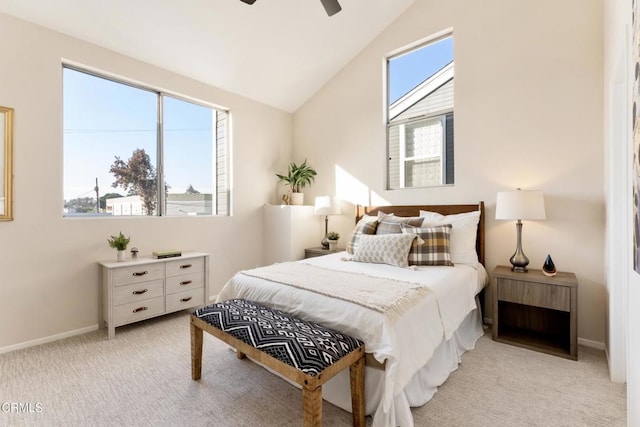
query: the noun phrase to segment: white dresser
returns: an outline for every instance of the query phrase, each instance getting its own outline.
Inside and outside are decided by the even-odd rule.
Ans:
[[[154,259],[150,257],[143,257],[125,262],[107,261],[100,262],[102,270],[103,318],[108,328],[108,339],[114,338],[116,327],[177,311],[205,305],[208,301],[209,291],[209,255],[205,253],[188,252],[179,257],[160,259]]]

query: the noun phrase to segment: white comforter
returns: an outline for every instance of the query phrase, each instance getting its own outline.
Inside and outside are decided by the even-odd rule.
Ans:
[[[363,340],[367,353],[371,353],[380,362],[386,362],[384,386],[380,401],[375,410],[373,426],[394,426],[394,397],[401,392],[415,373],[426,364],[439,344],[450,338],[469,312],[476,308],[475,297],[487,281],[487,274],[481,264],[472,266],[459,264],[454,267],[423,267],[403,269],[387,265],[343,261],[344,252],[299,261],[317,266],[423,284],[431,291],[398,320],[392,322],[380,313],[352,303],[301,289],[237,273],[223,288],[217,297],[218,301],[234,298],[242,298],[266,304],[303,319],[320,323]]]

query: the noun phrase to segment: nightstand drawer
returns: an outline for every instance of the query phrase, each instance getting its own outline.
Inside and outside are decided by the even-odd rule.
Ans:
[[[548,286],[548,285],[501,278],[499,281],[497,296],[498,300],[538,307],[569,312],[571,311],[571,288],[563,286]]]

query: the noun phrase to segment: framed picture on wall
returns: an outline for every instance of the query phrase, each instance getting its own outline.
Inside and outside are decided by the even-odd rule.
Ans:
[[[632,43],[632,55],[634,66],[634,79],[632,100],[633,102],[632,111],[633,159],[633,167],[632,171],[633,181],[633,212],[634,270],[640,274],[640,117],[639,119],[640,111],[640,13],[639,6],[640,0],[632,0],[632,26],[633,30]]]

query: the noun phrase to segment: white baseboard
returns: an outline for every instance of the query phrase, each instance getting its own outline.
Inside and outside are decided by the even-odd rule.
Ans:
[[[578,338],[578,345],[582,345],[588,347],[589,347],[600,350],[605,350],[605,344],[602,342],[595,341],[582,338]]]
[[[51,342],[70,337],[83,334],[94,331],[99,329],[99,325],[97,324],[91,326],[66,332],[58,334],[24,342],[0,348],[0,354],[2,354],[18,350],[35,346],[46,343]]]

